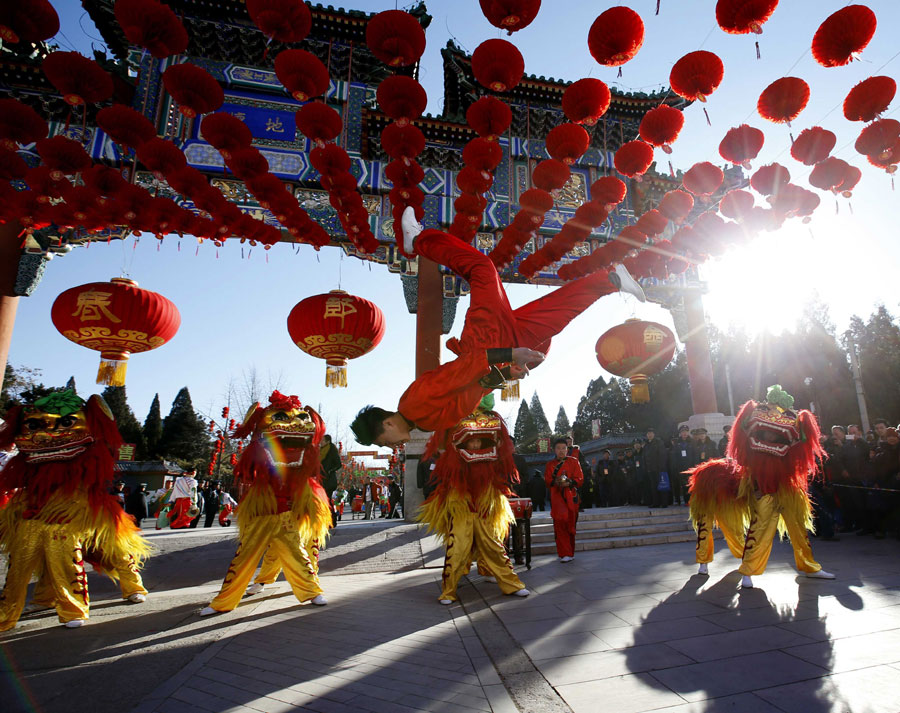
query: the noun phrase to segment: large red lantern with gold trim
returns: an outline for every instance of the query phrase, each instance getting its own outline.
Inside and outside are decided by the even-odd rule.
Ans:
[[[632,401],[636,403],[649,403],[648,377],[661,372],[674,356],[676,346],[675,337],[669,329],[661,324],[634,319],[629,319],[606,332],[598,339],[595,349],[598,361],[605,370],[617,376],[628,378],[632,387],[631,391]]]
[[[384,333],[384,316],[382,310],[372,302],[349,294],[341,290],[333,290],[328,293],[312,296],[301,301],[291,311],[287,320],[288,332],[297,347],[314,357],[326,360],[326,385],[333,387],[347,387],[347,360],[366,354],[379,344]]]
[[[124,385],[129,354],[152,350],[170,341],[180,327],[180,313],[172,302],[158,293],[139,288],[137,282],[121,277],[105,282],[90,283],[66,290],[57,297],[51,309],[51,318],[54,325],[63,336],[79,345],[100,352],[101,360],[96,383],[118,386]]]

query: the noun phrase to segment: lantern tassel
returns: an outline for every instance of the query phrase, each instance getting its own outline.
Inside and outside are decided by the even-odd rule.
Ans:
[[[326,386],[333,388],[346,388],[348,383],[347,380],[347,368],[346,363],[342,364],[326,364]]]
[[[632,403],[649,403],[650,399],[649,386],[647,377],[643,376],[630,377],[631,387],[631,397]]]
[[[708,125],[711,126],[711,121],[706,108],[704,106],[703,111]]]
[[[514,401],[520,399],[520,395],[519,380],[506,380],[504,383],[501,393],[501,401]]]
[[[116,386],[124,386],[127,368],[127,355],[122,359],[110,359],[102,357],[100,363],[97,376],[96,383],[105,385]]]
[[[755,42],[756,54],[757,60],[761,60],[761,54],[760,50],[759,43],[758,41]]]

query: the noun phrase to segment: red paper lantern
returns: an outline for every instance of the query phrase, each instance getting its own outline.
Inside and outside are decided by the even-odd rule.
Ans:
[[[507,31],[511,34],[529,25],[535,18],[541,6],[541,0],[480,0],[481,9],[487,20],[494,26]]]
[[[728,33],[733,34],[761,33],[763,24],[771,17],[778,4],[778,0],[718,0],[716,7],[716,19],[721,29]]]
[[[898,139],[892,147],[887,151],[878,156],[873,155],[867,156],[867,160],[874,166],[885,169],[890,174],[896,173],[897,168],[897,164],[900,163],[900,139]]]
[[[326,360],[326,386],[345,387],[347,383],[347,360],[366,354],[379,344],[384,333],[384,316],[380,308],[373,303],[340,290],[333,290],[328,293],[306,298],[293,307],[287,319],[288,332],[296,346],[312,356]]]
[[[675,189],[667,192],[663,197],[659,204],[658,209],[660,213],[668,219],[676,223],[681,223],[687,216],[693,208],[694,204],[693,196],[687,192]]]
[[[652,209],[641,216],[635,224],[635,227],[647,236],[652,238],[662,233],[667,226],[668,220],[664,214],[656,209]]]
[[[389,125],[382,131],[381,140],[382,148],[391,158],[402,160],[406,163],[417,156],[425,149],[425,135],[416,127],[412,125],[400,126],[395,122]]]
[[[189,40],[187,32],[181,22],[169,6],[153,0],[116,0],[114,10],[116,20],[130,43],[144,48],[153,56],[159,59],[163,59],[172,55],[183,53],[187,48]]]
[[[18,144],[27,145],[47,136],[48,130],[47,122],[31,107],[15,99],[0,99],[0,146],[10,150],[17,150]]]
[[[264,35],[272,39],[286,44],[300,42],[306,38],[312,28],[312,16],[308,6],[301,0],[246,0],[246,7],[251,19]]]
[[[40,156],[44,165],[50,169],[53,180],[60,181],[64,175],[74,175],[89,168],[92,162],[90,157],[79,142],[61,135],[57,135],[50,138],[42,139],[36,142],[35,149]]]
[[[532,182],[535,187],[550,192],[562,188],[568,181],[571,175],[571,171],[568,165],[556,159],[545,159],[537,164],[532,173]]]
[[[844,197],[850,198],[853,190],[861,178],[863,172],[858,168],[848,164],[848,167],[845,173],[843,181],[837,186],[833,190],[841,192]],[[900,151],[898,151],[898,156],[900,156]]]
[[[802,131],[797,137],[791,147],[791,156],[807,166],[811,166],[827,158],[836,143],[836,135],[832,132],[817,126]]]
[[[570,121],[581,124],[593,125],[607,112],[611,99],[611,94],[609,88],[603,81],[593,78],[583,78],[569,85],[563,93],[562,104],[563,112]]]
[[[842,184],[850,166],[847,162],[835,157],[830,157],[815,165],[809,176],[809,181],[812,186],[824,190],[833,190]]]
[[[713,93],[722,81],[724,74],[724,66],[720,58],[712,52],[698,50],[685,55],[676,62],[670,73],[670,83],[672,91],[686,99],[706,102],[706,97]]]
[[[742,220],[754,206],[754,198],[752,193],[741,189],[734,189],[725,194],[725,195],[719,203],[719,212],[726,217],[735,220]]]
[[[122,104],[114,104],[98,111],[96,118],[97,125],[115,142],[127,147],[134,148],[156,136],[156,131],[152,123],[143,114]]]
[[[407,164],[400,160],[396,160],[390,162],[385,168],[385,177],[395,186],[414,186],[419,184],[424,178],[424,171],[418,163],[414,161]]]
[[[113,93],[113,78],[95,61],[87,58],[76,52],[65,52],[57,51],[45,56],[42,65],[42,69],[50,82],[60,93],[65,101],[72,106],[103,101],[111,97]]]
[[[647,112],[644,116],[639,126],[639,134],[641,139],[655,147],[661,147],[665,153],[671,153],[670,144],[675,141],[684,125],[684,116],[681,111],[668,105],[663,104]]]
[[[614,156],[614,164],[617,171],[623,175],[634,178],[643,175],[649,168],[653,161],[653,148],[644,141],[636,140],[623,144],[616,152]]]
[[[683,174],[683,185],[685,189],[697,196],[708,196],[714,193],[721,185],[724,179],[724,173],[720,168],[709,162],[700,162],[695,164]]]
[[[59,32],[60,25],[58,15],[48,0],[9,0],[0,5],[0,40],[8,44],[16,44],[20,42],[27,44],[37,43],[51,38]]]
[[[200,126],[201,137],[218,150],[227,160],[230,156],[231,152],[243,147],[251,146],[252,140],[252,133],[245,123],[232,114],[225,112],[217,112],[205,116],[202,120]]]
[[[888,76],[874,76],[860,82],[850,90],[843,104],[843,111],[846,118],[852,121],[872,121],[888,108],[896,92],[896,81]]]
[[[772,163],[758,169],[750,178],[750,184],[752,188],[762,195],[772,195],[777,193],[780,187],[786,184],[790,181],[790,174],[787,168],[777,163]]]
[[[552,195],[548,192],[544,190],[535,188],[524,191],[519,198],[519,204],[523,210],[533,215],[538,215],[542,216],[547,212],[552,209],[554,201]]]
[[[124,385],[129,354],[148,351],[159,347],[171,340],[180,326],[180,314],[173,303],[158,293],[139,288],[135,281],[125,278],[114,278],[108,282],[95,282],[72,288],[59,295],[52,306],[51,317],[54,325],[63,336],[79,345],[100,352],[101,360],[96,383],[118,386]]]
[[[341,132],[343,126],[341,115],[332,108],[321,102],[310,102],[299,109],[295,114],[296,124],[300,131],[311,141],[317,145],[322,146],[327,142],[335,139]]]
[[[789,123],[798,116],[808,103],[810,92],[808,84],[802,79],[794,77],[784,77],[770,84],[760,95],[757,106],[758,112],[764,119],[777,123]]]
[[[317,171],[324,176],[333,176],[350,171],[351,161],[347,152],[343,148],[332,143],[328,143],[323,147],[317,147],[310,151],[310,162]]]
[[[588,45],[590,53],[599,64],[612,67],[622,65],[634,57],[641,48],[644,38],[644,25],[640,16],[628,7],[616,6],[603,12],[596,18],[589,31],[588,38]]]
[[[676,347],[675,337],[669,329],[661,324],[635,319],[627,319],[625,323],[612,328],[603,334],[598,340],[595,347],[597,359],[603,369],[617,376],[628,378],[631,384],[631,395],[633,403],[646,403],[650,401],[649,394],[648,378],[662,371],[673,358]]]
[[[719,152],[723,159],[737,165],[741,165],[749,170],[751,160],[757,157],[764,143],[764,135],[762,131],[743,123],[741,126],[729,129],[719,146]]]
[[[824,67],[842,66],[847,64],[866,47],[873,36],[877,25],[876,15],[865,5],[849,5],[835,12],[824,21],[817,30],[812,41],[812,53],[815,60]]]
[[[518,49],[510,42],[500,39],[491,39],[483,42],[476,48],[472,55],[472,70],[477,81],[483,86],[495,92],[507,92],[513,89],[521,81],[525,67],[524,60]]]
[[[498,142],[479,137],[468,141],[463,150],[462,157],[465,165],[480,171],[493,172],[502,160],[503,152]]]
[[[266,174],[269,170],[269,165],[267,160],[259,150],[251,146],[248,146],[232,151],[230,157],[226,162],[229,169],[239,178],[246,181]]]
[[[506,132],[512,122],[512,113],[510,107],[504,102],[494,97],[486,96],[479,99],[472,104],[466,112],[466,119],[468,124],[480,137],[494,139]]]
[[[595,181],[591,186],[591,200],[604,205],[609,211],[624,200],[627,192],[627,187],[625,183],[618,178],[613,176],[603,176]]]
[[[366,41],[370,50],[378,59],[392,67],[413,65],[421,56],[426,46],[425,32],[418,20],[409,13],[399,10],[387,10],[373,16],[369,21],[366,28]]]
[[[0,148],[0,180],[9,181],[24,179],[28,170],[27,165],[17,152],[4,148]]]
[[[855,143],[855,149],[861,154],[878,159],[885,158],[900,137],[900,121],[889,118],[876,121],[863,128]]]
[[[291,96],[299,101],[305,101],[322,95],[328,90],[330,81],[328,70],[317,56],[304,50],[296,49],[288,49],[280,52],[275,58],[274,69],[279,80]]]
[[[168,140],[156,137],[141,144],[137,150],[137,156],[141,163],[160,180],[164,180],[166,176],[186,166],[186,159],[183,153],[175,144]]]
[[[184,116],[191,118],[215,111],[221,107],[224,102],[224,93],[222,88],[213,76],[206,70],[198,66],[188,63],[169,66],[163,73],[162,78],[165,88],[179,106],[179,110]]]
[[[385,114],[402,126],[420,117],[427,106],[427,95],[423,87],[413,78],[401,75],[394,75],[383,80],[378,86],[376,96],[379,105]]]
[[[590,138],[584,128],[574,123],[565,123],[551,129],[546,138],[546,149],[552,158],[563,161],[566,165],[573,165],[586,151],[590,142]]]

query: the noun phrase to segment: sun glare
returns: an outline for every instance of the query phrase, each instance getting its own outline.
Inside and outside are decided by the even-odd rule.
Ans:
[[[833,299],[840,299],[840,285],[844,283],[838,273],[845,268],[828,248],[827,231],[818,226],[814,233],[807,225],[789,223],[776,232],[759,234],[748,246],[729,251],[725,256],[701,266],[701,276],[708,282],[709,292],[703,302],[709,319],[722,329],[732,325],[753,335],[766,331],[775,334],[794,328],[807,304],[814,296],[828,304]]]

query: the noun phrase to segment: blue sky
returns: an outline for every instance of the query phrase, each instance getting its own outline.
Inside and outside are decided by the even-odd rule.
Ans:
[[[660,15],[654,15],[656,0],[624,2],[642,15],[646,28],[645,45],[617,79],[617,70],[596,65],[587,48],[587,31],[596,16],[614,3],[546,0],[534,24],[510,37],[486,23],[476,0],[430,0],[428,10],[433,16],[420,78],[429,95],[429,112],[439,113],[442,105],[441,49],[451,37],[470,52],[484,39],[502,36],[521,48],[528,73],[573,80],[590,75],[624,90],[652,91],[667,85],[671,65],[684,54],[700,48],[718,53],[725,63],[725,80],[706,105],[713,126],[708,126],[699,104],[686,109],[686,124],[670,157],[657,151],[660,169],[689,167],[698,160],[722,164],[716,148],[727,129],[745,122],[764,130],[767,142],[754,167],[776,160],[788,166],[794,182],[806,186],[809,170],[789,157],[790,133],[818,124],[838,134],[836,155],[863,169],[863,177],[852,198],[852,209],[827,194],[809,226],[796,221],[703,268],[711,289],[704,301],[710,320],[725,329],[730,322],[752,329],[789,327],[813,292],[827,303],[840,330],[853,313],[868,315],[878,302],[898,311],[896,197],[887,174],[868,165],[852,146],[862,125],[845,120],[839,106],[849,88],[872,74],[900,75],[896,38],[900,29],[900,7],[892,0],[867,3],[879,17],[876,35],[858,62],[828,70],[814,63],[808,47],[819,22],[847,3],[830,0],[782,2],[758,39],[763,57],[757,61],[753,37],[727,35],[715,25],[714,0],[662,0]],[[278,246],[267,252],[230,243],[221,249],[172,236],[160,244],[150,235],[79,250],[52,261],[35,295],[21,300],[10,355],[11,364],[40,368],[46,384],[61,384],[74,374],[82,393],[93,392],[98,356],[59,336],[50,321],[50,307],[57,294],[72,286],[125,274],[174,301],[182,314],[182,327],[173,341],[156,351],[131,357],[127,384],[130,403],[141,421],[157,391],[166,413],[179,388],[188,385],[198,411],[217,414],[231,386],[240,389],[253,369],[264,386],[273,385],[319,407],[337,441],[349,435],[348,424],[359,407],[372,402],[390,409],[414,376],[415,317],[407,312],[398,277],[382,267],[343,257],[338,249]],[[296,301],[338,287],[376,302],[386,314],[386,335],[377,350],[350,363],[349,389],[327,389],[324,384],[324,364],[293,347],[284,322]],[[602,299],[555,339],[548,361],[521,385],[526,399],[536,390],[551,421],[562,404],[572,420],[589,381],[602,373],[594,355],[594,342],[606,329],[633,315],[673,326],[667,311],[616,295]],[[811,102],[790,128],[765,122],[755,114],[756,97],[772,80],[788,75],[802,77],[811,85]],[[61,47],[88,53],[99,36],[77,2],[56,2],[62,18]],[[509,286],[512,306],[524,304],[548,289],[535,286]],[[352,7],[370,12],[394,8],[394,3],[359,0]],[[513,421],[519,403],[498,403],[500,412]],[[467,301],[460,302],[453,334],[458,336]],[[767,289],[760,287],[775,270],[785,277]],[[885,115],[897,117],[898,98]]]

